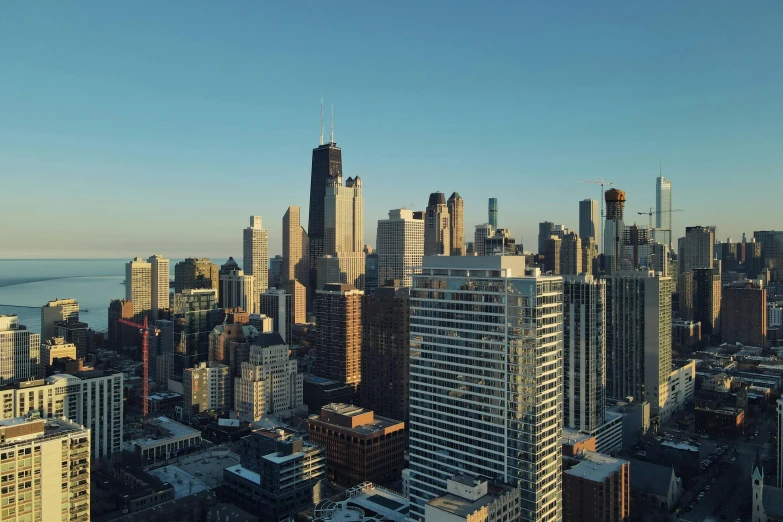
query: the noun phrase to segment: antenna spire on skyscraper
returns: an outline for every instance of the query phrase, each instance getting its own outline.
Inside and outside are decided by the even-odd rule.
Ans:
[[[324,145],[324,123],[323,102],[323,97],[321,97],[320,116],[320,145]]]
[[[334,107],[332,103],[331,105],[331,124],[330,139],[330,143],[335,143],[334,138]]]

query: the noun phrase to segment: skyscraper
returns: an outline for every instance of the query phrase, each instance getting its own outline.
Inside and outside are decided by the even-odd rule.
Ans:
[[[348,178],[343,187],[342,178],[338,176],[328,181],[325,191],[324,204],[324,251],[322,255],[332,255],[349,252],[363,252],[364,244],[364,218],[362,188],[362,181],[360,177]]]
[[[488,222],[494,229],[498,229],[498,202],[497,198],[489,198],[488,207]]]
[[[671,372],[671,281],[670,277],[656,276],[653,272],[635,271],[619,271],[606,278],[607,310],[606,314],[607,326],[607,395],[617,398],[633,397],[637,401],[649,401],[652,415],[660,415],[664,422],[670,413],[664,410],[668,397],[668,379]]]
[[[361,303],[363,292],[350,285],[328,284],[316,292],[317,355],[316,364],[313,373],[317,376],[349,384],[356,390],[361,380],[361,344],[362,340]]]
[[[464,226],[464,201],[456,191],[449,198],[447,203],[450,221],[450,237],[451,255],[458,256],[465,255]]]
[[[560,264],[559,273],[563,275],[575,275],[583,273],[582,250],[581,239],[574,231],[564,235],[560,247]]]
[[[609,274],[621,270],[622,266],[624,222],[624,207],[626,199],[625,192],[617,189],[610,189],[605,192],[606,210],[606,220],[604,224],[604,232],[603,236],[604,246],[604,261],[603,272]]]
[[[186,290],[214,289],[217,295],[219,288],[219,267],[208,258],[188,258],[175,264],[175,280],[174,293],[181,293]]]
[[[538,244],[538,254],[545,255],[546,243],[545,243],[552,235],[554,230],[555,224],[547,221],[539,223]]]
[[[53,337],[55,332],[55,322],[62,321],[79,321],[79,303],[74,299],[57,299],[48,302],[47,304],[41,307],[41,342],[45,342]]]
[[[605,423],[606,416],[605,396],[606,390],[606,285],[604,280],[595,279],[591,275],[565,276],[563,285],[564,391],[564,423],[567,428],[591,433]]]
[[[137,257],[126,264],[126,277],[125,281],[126,291],[126,300],[130,300],[133,305],[134,318],[138,321],[142,321],[144,316],[150,313],[152,302],[152,294],[151,290],[152,274],[151,264]]]
[[[283,218],[283,281],[295,279],[306,287],[309,283],[308,237],[300,223],[300,207],[296,206],[289,206]]]
[[[414,275],[411,296],[410,421],[410,488],[412,517],[422,517],[426,502],[447,492],[447,479],[461,471],[503,481],[521,488],[523,522],[561,521],[562,343],[562,277],[541,275],[537,269],[526,269],[524,256],[443,257],[434,255],[423,259],[422,273]]]
[[[474,242],[474,250],[477,256],[482,256],[487,255],[486,248],[486,239],[495,235],[495,229],[488,223],[479,225],[475,225]]]
[[[599,217],[599,202],[591,199],[586,199],[579,202],[579,235],[582,240],[590,238],[596,241],[598,237]]]
[[[412,283],[412,277],[413,267],[420,267],[424,252],[424,220],[415,218],[413,211],[405,209],[389,210],[389,219],[378,221],[377,235],[378,279],[381,285],[388,280],[400,280],[404,286],[410,287]]]
[[[430,194],[428,205],[425,212],[424,251],[424,255],[450,255],[451,251],[450,239],[451,235],[450,226],[451,221],[444,194],[439,192]]]
[[[701,323],[702,338],[708,343],[720,337],[721,297],[722,288],[720,271],[714,268],[697,268],[692,271],[692,288],[690,313],[682,314],[685,319]]]
[[[684,245],[684,272],[689,272],[697,268],[713,268],[714,246],[715,239],[713,227],[699,226],[686,227],[686,233]]]
[[[254,277],[246,275],[243,270],[233,270],[226,274],[220,275],[220,285],[222,294],[220,300],[223,308],[234,309],[240,309],[246,312],[252,307],[254,286]]]
[[[723,331],[723,341],[730,344],[739,343],[749,346],[762,347],[766,339],[767,320],[766,289],[752,282],[737,282],[726,286],[722,289]]]
[[[279,333],[284,342],[291,344],[291,336],[294,317],[293,295],[282,289],[268,289],[265,293],[260,295],[260,313],[265,315],[273,319],[274,327],[274,331]]]
[[[655,219],[656,235],[655,240],[672,249],[672,224],[671,220],[672,206],[671,181],[660,175],[656,180],[656,215]]]
[[[18,315],[0,315],[0,386],[39,376],[41,375],[40,360],[41,343],[39,334],[31,333],[24,325],[19,325]]]
[[[268,269],[269,265],[268,250],[268,231],[262,228],[262,218],[259,216],[250,216],[250,226],[243,230],[243,266],[245,274],[252,275],[254,279],[253,302],[252,310],[247,310],[252,313],[258,313],[258,309],[259,295],[267,290],[268,286]]]
[[[163,312],[167,312],[170,308],[170,260],[156,254],[147,258],[151,268],[151,302],[152,318],[157,319],[161,316]]]

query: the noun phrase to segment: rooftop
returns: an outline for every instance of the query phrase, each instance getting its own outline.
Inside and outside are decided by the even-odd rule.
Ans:
[[[514,489],[509,487],[502,487],[489,483],[487,494],[474,501],[469,500],[450,493],[440,496],[429,501],[427,505],[442,511],[453,514],[462,518],[466,518],[480,509],[492,503],[508,491]]]
[[[339,502],[328,500],[323,500],[316,505],[313,520],[320,522],[361,522],[368,521],[375,522],[379,520],[390,522],[407,522],[410,508],[410,501],[404,497],[394,492],[370,483],[363,483],[346,491],[346,500]]]
[[[261,482],[260,475],[243,467],[240,465],[236,465],[225,469],[226,472],[231,473],[237,476],[241,477],[254,483],[260,486]]]
[[[599,453],[587,451],[580,454],[581,462],[563,472],[573,476],[581,477],[594,482],[602,482],[613,474],[620,471],[623,465],[629,462]]]

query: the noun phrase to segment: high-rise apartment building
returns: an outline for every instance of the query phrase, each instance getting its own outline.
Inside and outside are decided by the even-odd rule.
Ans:
[[[544,242],[544,271],[547,273],[556,274],[560,274],[561,267],[562,245],[562,239],[556,236],[552,236]]]
[[[606,216],[603,238],[604,246],[603,250],[604,258],[603,272],[609,274],[622,270],[624,222],[624,207],[626,199],[625,192],[617,189],[610,189],[605,192]]]
[[[291,343],[291,334],[292,330],[294,313],[293,302],[293,295],[282,289],[275,289],[273,288],[260,295],[260,313],[268,317],[272,318],[274,331],[278,332],[285,343]]]
[[[55,337],[62,338],[67,342],[72,343],[76,346],[77,352],[77,359],[86,359],[90,335],[88,323],[76,321],[60,321],[55,323]]]
[[[464,220],[464,201],[456,191],[449,198],[447,204],[449,215],[450,245],[451,251],[450,255],[459,256],[465,255]],[[494,211],[497,212],[497,207]]]
[[[451,220],[445,197],[443,193],[438,192],[430,194],[428,205],[425,211],[424,220],[424,255],[450,255],[451,251],[450,239],[451,235],[450,226]]]
[[[322,289],[325,284],[350,284],[361,290],[364,290],[365,284],[366,256],[363,252],[340,252],[333,255],[327,255],[319,258],[317,265],[317,289]]]
[[[162,318],[170,308],[170,260],[160,255],[155,254],[149,257],[147,261],[150,265],[151,271],[151,290],[150,288],[151,301],[152,319]]]
[[[351,252],[356,253],[362,253],[364,246],[364,218],[362,188],[362,181],[360,177],[348,178],[343,186],[342,176],[332,179],[327,183],[324,200],[324,255],[331,255]]]
[[[247,312],[254,313],[258,313],[259,295],[267,290],[269,276],[268,231],[262,227],[262,218],[259,216],[250,216],[250,222],[249,226],[243,230],[243,267],[245,274],[250,275],[254,277],[253,308]]]
[[[46,368],[54,363],[54,360],[60,358],[68,358],[73,360],[77,359],[76,345],[70,342],[66,342],[65,339],[58,337],[53,337],[41,343],[41,368]]]
[[[40,335],[31,332],[23,325],[19,325],[18,315],[0,315],[0,386],[36,377],[41,376],[40,354],[41,346]]]
[[[208,258],[187,258],[183,261],[176,263],[175,268],[175,280],[174,293],[181,293],[186,290],[214,289],[217,294],[219,287],[219,267]]]
[[[564,368],[563,372],[564,422],[565,427],[590,433],[602,426],[606,419],[606,285],[604,280],[596,279],[589,275],[565,276],[563,286],[563,351]]]
[[[755,283],[746,281],[734,283],[722,288],[722,302],[723,320],[722,327],[723,341],[730,344],[740,343],[747,346],[763,347],[766,339],[766,332],[767,324],[766,289]]]
[[[201,362],[194,367],[183,369],[183,417],[188,421],[200,413],[212,410],[227,410],[233,406],[233,400],[229,366],[215,362]]]
[[[253,305],[254,277],[247,275],[241,270],[233,270],[228,273],[220,275],[220,285],[222,294],[220,301],[223,308],[234,309],[240,309],[249,313]]]
[[[241,373],[234,381],[234,407],[242,421],[255,422],[268,415],[288,411],[303,405],[303,374],[297,372],[297,361],[289,356],[289,347],[278,333],[259,334],[250,349],[248,361],[241,363]]]
[[[280,287],[283,283],[284,258],[280,255],[276,255],[269,259],[268,276],[268,281],[267,288],[273,288]]]
[[[607,326],[607,393],[609,397],[620,398],[632,397],[637,401],[646,401],[650,403],[651,413],[665,420],[669,413],[664,410],[669,397],[667,384],[671,370],[671,329],[672,325],[671,304],[671,278],[656,275],[652,272],[638,271],[621,272],[606,277],[607,310],[606,314]]]
[[[691,281],[691,298],[690,309],[683,314],[684,319],[701,323],[701,336],[708,341],[718,339],[720,335],[721,301],[722,286],[720,270],[713,268],[697,268],[692,270]]]
[[[218,294],[218,306],[221,308],[225,308],[223,301],[223,276],[229,275],[235,271],[241,270],[241,269],[232,256],[228,259],[222,266],[221,264],[218,274],[219,279]]]
[[[61,419],[42,420],[30,416],[0,421],[0,449],[3,457],[3,505],[0,512],[3,521],[58,521],[85,522],[90,520],[90,431],[74,423]]]
[[[579,202],[579,224],[578,235],[583,241],[588,238],[592,238],[594,241],[598,239],[599,223],[599,202],[591,199],[586,199]]]
[[[297,279],[290,279],[283,286],[287,294],[291,294],[292,306],[292,324],[301,324],[307,322],[307,304],[306,300],[307,296],[307,289],[301,281]]]
[[[486,237],[484,240],[484,255],[502,256],[503,255],[517,255],[517,246],[515,240],[511,235],[510,230],[505,228],[496,229],[494,235]]]
[[[656,195],[655,240],[660,243],[671,249],[673,247],[672,240],[672,185],[670,180],[666,180],[662,175],[656,178]]]
[[[769,230],[767,231],[754,231],[753,238],[757,244],[760,243],[760,260],[762,264],[762,268],[770,268],[772,279],[774,281],[783,281],[783,231],[777,230]]]
[[[409,289],[400,285],[400,281],[391,281],[386,285],[378,287],[373,294],[362,296],[362,331],[361,366],[362,384],[360,388],[360,404],[380,415],[408,422],[410,337]]]
[[[283,280],[289,280],[296,279],[306,286],[309,282],[308,237],[306,232],[300,224],[300,207],[296,206],[289,206],[283,217]]]
[[[564,235],[560,247],[560,262],[559,273],[565,275],[575,275],[583,273],[582,250],[581,239],[575,232],[571,232]]]
[[[41,307],[41,323],[40,336],[42,343],[55,336],[55,322],[62,321],[79,321],[79,303],[74,299],[57,299],[48,302],[47,304]]]
[[[520,521],[537,522],[561,521],[562,341],[562,277],[541,275],[538,269],[526,269],[523,256],[444,257],[430,256],[423,259],[422,273],[415,275],[411,292],[410,421],[410,488],[412,517],[423,517],[425,502],[447,492],[447,478],[465,472],[507,482],[521,488],[522,504]]]
[[[150,263],[137,257],[126,264],[125,284],[126,288],[126,299],[132,302],[133,306],[134,318],[137,322],[141,322],[145,316],[149,316],[152,306],[152,268]]]
[[[194,363],[207,361],[209,353],[209,336],[212,331],[220,322],[220,311],[217,307],[216,289],[187,289],[180,293],[174,294],[172,310],[172,317],[174,333],[174,351],[179,354],[191,357],[189,367]]]
[[[598,244],[596,239],[592,238],[581,238],[581,260],[582,264],[580,273],[589,274],[596,276],[598,275],[598,269],[597,265],[598,259]]]
[[[110,349],[119,352],[124,346],[134,346],[138,345],[137,338],[138,334],[131,331],[131,328],[120,323],[118,319],[123,319],[134,320],[134,315],[133,304],[130,300],[124,299],[111,300],[108,310],[108,318],[107,329],[108,327],[107,339]],[[132,329],[137,332],[137,329]]]
[[[714,234],[714,227],[696,226],[686,227],[686,233],[684,245],[684,259],[683,272],[689,272],[697,268],[713,268],[715,235]]]
[[[488,222],[494,229],[498,229],[498,202],[497,198],[489,198],[488,205]]]
[[[389,211],[389,219],[378,219],[377,247],[378,259],[378,283],[382,284],[391,279],[399,279],[403,285],[410,288],[412,280],[413,268],[421,265],[421,260],[424,255],[424,220],[415,218],[413,211],[401,208]]]
[[[361,307],[363,292],[350,285],[328,284],[316,292],[317,358],[313,373],[317,376],[350,384],[356,389],[361,381],[361,346],[362,338]]]
[[[486,239],[494,236],[495,230],[490,223],[480,224],[475,226],[474,239],[474,251],[478,257],[486,255]]]

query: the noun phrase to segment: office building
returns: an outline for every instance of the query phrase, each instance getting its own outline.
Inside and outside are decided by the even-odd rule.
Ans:
[[[595,241],[598,239],[599,223],[599,202],[591,199],[586,199],[579,202],[579,224],[578,235],[583,240],[590,238]]]
[[[474,239],[474,251],[477,256],[482,256],[486,255],[486,239],[494,236],[495,232],[494,228],[490,224],[487,223],[475,226]]]
[[[90,431],[80,426],[62,419],[43,420],[30,416],[0,421],[0,448],[3,458],[3,504],[0,512],[3,520],[60,521],[85,522],[90,520]]]
[[[272,319],[274,331],[278,332],[285,343],[291,343],[291,333],[293,322],[294,311],[293,304],[293,295],[282,289],[276,289],[272,288],[260,296],[260,313]]]
[[[580,238],[581,242],[581,260],[582,264],[580,273],[597,276],[599,272],[597,264],[598,262],[598,242],[593,238]]]
[[[689,272],[698,268],[713,268],[714,248],[715,239],[714,232],[714,227],[696,226],[691,227],[686,227],[686,233],[684,245],[684,262],[682,272]]]
[[[367,294],[362,297],[362,327],[361,368],[362,384],[360,388],[360,404],[381,416],[397,419],[408,422],[410,336],[409,289],[401,286],[399,281],[390,281],[385,285],[377,288],[373,294]]]
[[[604,260],[603,272],[609,274],[622,270],[624,222],[624,207],[626,199],[625,192],[617,189],[610,189],[605,192],[606,214],[606,219],[604,225],[604,232],[603,236],[604,246],[603,250]]]
[[[111,350],[119,352],[126,346],[138,346],[137,330],[120,323],[118,319],[134,320],[134,313],[133,304],[130,300],[122,299],[112,299],[108,308],[107,339],[108,345]]]
[[[650,402],[652,415],[660,415],[662,422],[666,420],[670,412],[665,411],[665,406],[669,398],[667,384],[671,370],[671,327],[672,323],[671,308],[671,281],[669,277],[657,276],[652,272],[637,271],[621,272],[606,277],[607,310],[606,314],[607,328],[607,393],[609,397],[620,398],[632,397],[636,401]]]
[[[150,263],[137,257],[126,264],[125,280],[126,294],[126,300],[131,301],[133,305],[134,319],[137,322],[143,322],[144,317],[149,317],[152,306],[152,268]]]
[[[128,448],[143,466],[150,466],[160,462],[164,462],[198,450],[202,443],[201,432],[163,416],[150,419],[146,422],[147,429],[154,432],[154,435],[126,442],[124,446]]]
[[[361,290],[365,288],[365,278],[366,260],[364,252],[341,252],[334,255],[327,255],[319,258],[317,265],[317,284],[316,289],[320,290],[327,284],[350,284]]]
[[[577,275],[583,273],[582,250],[581,239],[575,232],[570,232],[565,234],[560,244],[560,260],[559,273],[563,275]]]
[[[606,335],[606,282],[589,275],[565,276],[563,284],[563,370],[564,423],[565,427],[591,433],[606,422]]]
[[[763,268],[769,268],[771,272],[772,280],[778,282],[783,281],[783,231],[768,230],[770,231],[754,231],[755,248],[760,249],[760,262]],[[749,277],[756,277],[755,273],[749,273]],[[749,244],[745,243],[746,248],[750,248]],[[746,251],[746,258],[750,257]]]
[[[55,336],[55,332],[54,323],[60,321],[79,321],[79,303],[74,299],[58,299],[47,302],[47,304],[41,307],[41,327],[40,332],[41,340],[45,341]]]
[[[241,373],[234,381],[234,408],[237,412],[241,421],[248,422],[255,422],[268,415],[289,411],[303,406],[303,375],[297,372],[297,361],[289,356],[289,347],[278,333],[266,333],[258,336],[250,347],[248,361],[241,363]]]
[[[325,480],[326,466],[325,450],[294,437],[292,433],[282,429],[270,430],[254,430],[241,440],[243,447],[240,453],[241,464],[224,469],[223,474],[224,490],[230,502],[258,516],[261,521],[275,521],[286,520],[321,500],[321,490]]]
[[[755,283],[745,281],[735,283],[725,286],[722,291],[723,342],[731,344],[740,343],[744,345],[756,347],[763,347],[766,339],[766,330],[767,326],[766,289]]]
[[[554,230],[555,224],[547,221],[539,223],[538,244],[538,254],[545,255],[546,251],[546,241],[552,237]]]
[[[19,325],[18,315],[0,315],[0,386],[20,381],[38,377],[42,374],[40,355],[41,349],[40,335],[31,332],[23,325]]]
[[[681,354],[687,354],[691,353],[699,348],[701,344],[701,323],[692,321],[682,320],[672,322],[672,350]]]
[[[254,285],[253,296],[254,296],[252,309],[246,311],[253,313],[259,313],[259,304],[258,299],[260,294],[266,291],[268,287],[269,275],[268,231],[262,227],[262,220],[261,216],[250,216],[250,222],[248,227],[243,230],[243,267],[245,274],[253,276]]]
[[[219,287],[219,267],[208,258],[187,258],[183,261],[176,263],[175,268],[175,280],[174,293],[181,293],[186,290],[214,289],[217,294]]]
[[[561,520],[561,471],[560,466],[562,414],[562,277],[541,275],[538,269],[526,269],[523,256],[445,257],[425,256],[421,275],[415,275],[411,295],[410,421],[409,440],[412,517],[422,517],[426,502],[447,492],[447,477],[465,472],[507,482],[521,489],[522,503],[520,520],[541,522]]]
[[[404,467],[405,431],[405,423],[400,421],[374,415],[373,411],[346,404],[330,404],[321,409],[320,415],[311,415],[308,419],[308,441],[326,448],[327,468],[327,476],[329,480],[346,487],[367,482],[390,484],[398,480]]]
[[[294,279],[307,286],[309,279],[308,238],[307,233],[300,224],[300,207],[296,206],[289,206],[283,217],[283,280],[286,281]]]
[[[692,270],[690,283],[692,284],[690,309],[682,316],[687,320],[695,321],[701,323],[701,331],[702,337],[708,345],[713,341],[720,339],[721,297],[722,287],[720,270],[712,268],[697,268]]]
[[[501,228],[494,231],[494,235],[486,237],[484,241],[484,255],[502,256],[503,255],[517,255],[517,246],[514,238],[512,237],[509,229]]]
[[[346,383],[357,389],[361,379],[361,345],[362,339],[361,308],[363,292],[350,285],[329,284],[316,292],[317,358],[313,373],[317,376]]]
[[[327,182],[324,203],[324,254],[335,255],[346,253],[363,253],[364,243],[364,218],[362,188],[362,181],[360,177],[348,178],[344,186],[341,176]]]
[[[209,337],[209,361],[212,361],[227,365],[234,369],[234,357],[237,355],[231,351],[231,343],[248,343],[260,333],[256,326],[242,322],[229,323],[228,321],[215,327]],[[232,372],[232,378],[239,373]],[[247,349],[249,354],[249,344],[247,344]]]
[[[191,358],[189,366],[195,363],[207,361],[209,353],[209,336],[212,331],[220,322],[220,311],[217,307],[216,289],[187,289],[180,293],[174,294],[172,313],[172,319],[174,331],[174,351],[179,354],[185,355]]]
[[[88,324],[76,321],[60,321],[55,323],[55,337],[62,338],[67,342],[75,345],[77,350],[76,359],[85,359],[87,354],[90,332]]]
[[[451,235],[450,226],[451,220],[445,197],[443,193],[437,192],[430,195],[424,218],[424,255],[450,255],[451,251],[450,239]]]
[[[290,279],[283,284],[284,291],[291,296],[292,318],[292,324],[302,324],[307,322],[306,313],[307,315],[307,289],[301,281],[297,279]]]
[[[577,522],[627,522],[630,518],[630,462],[591,451],[585,451],[572,458],[565,458],[563,477],[563,520]]]
[[[241,270],[232,270],[225,274],[220,275],[221,299],[222,307],[226,309],[240,309],[249,313],[253,305],[254,277],[247,275]]]
[[[624,228],[622,232],[620,270],[636,270],[645,269],[650,270],[651,254],[651,241],[648,230],[644,228],[640,228],[635,224]]]
[[[226,410],[232,407],[233,400],[229,366],[214,362],[201,362],[194,367],[185,369],[183,373],[183,417],[187,420],[191,420],[197,415],[207,411]]]
[[[41,343],[41,364],[42,368],[51,366],[56,358],[69,358],[76,361],[76,345],[72,343],[66,342],[63,338],[57,337],[53,337]]]
[[[494,229],[498,229],[498,202],[497,198],[489,198],[488,205],[488,222]]]
[[[425,506],[425,521],[430,522],[499,522],[515,520],[519,519],[521,508],[521,493],[519,489],[506,484],[491,482],[485,478],[462,473],[447,479],[446,494],[440,496],[429,501]]]
[[[671,181],[666,179],[662,175],[656,178],[656,189],[655,240],[670,249],[673,248],[672,237],[672,193],[671,195],[672,186]]]
[[[464,201],[456,191],[449,198],[447,204],[450,222],[449,224],[451,255],[457,256],[461,256],[465,255],[464,221]],[[495,201],[495,216],[497,212],[497,206]]]
[[[163,318],[170,308],[170,260],[158,254],[149,257],[147,261],[150,265],[151,271],[151,301],[152,319]]]
[[[561,238],[556,236],[552,236],[544,242],[544,271],[549,274],[560,274],[561,267],[562,243],[563,242]]]
[[[365,253],[365,270],[364,289],[366,293],[372,293],[379,285],[379,258],[377,253]]]
[[[218,274],[219,278],[218,293],[218,304],[219,308],[225,308],[223,301],[223,276],[230,275],[232,272],[241,270],[241,269],[232,256],[228,259],[222,266],[221,264]]]
[[[267,288],[273,288],[280,287],[283,283],[284,258],[280,255],[276,255],[269,258],[268,277],[268,281]]]

